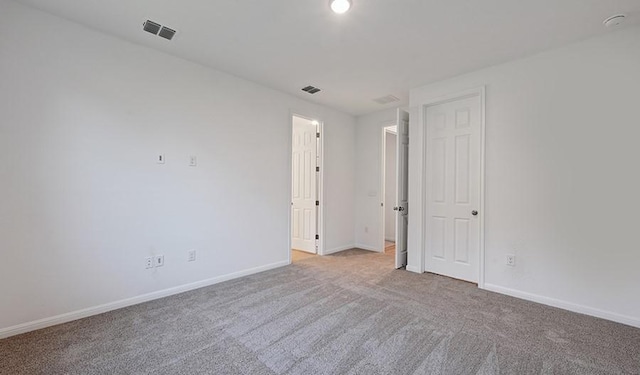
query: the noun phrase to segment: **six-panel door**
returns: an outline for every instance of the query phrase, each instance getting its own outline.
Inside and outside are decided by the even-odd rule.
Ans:
[[[426,121],[426,140],[427,145],[425,169],[426,181],[425,252],[425,271],[432,272],[472,282],[478,282],[480,227],[479,217],[473,213],[479,211],[480,195],[480,177],[481,125],[480,96],[473,96],[427,107],[425,115]]]

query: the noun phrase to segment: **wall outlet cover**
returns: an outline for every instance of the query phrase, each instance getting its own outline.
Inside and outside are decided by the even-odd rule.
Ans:
[[[157,267],[162,267],[164,264],[164,256],[162,255],[158,255],[154,257],[154,266]]]

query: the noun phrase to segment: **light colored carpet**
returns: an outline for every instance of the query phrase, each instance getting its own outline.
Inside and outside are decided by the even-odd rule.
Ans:
[[[420,275],[393,269],[393,256],[350,249],[332,256],[307,258],[289,266],[31,333],[0,341],[0,374],[381,374],[640,374],[640,330],[630,327],[481,290],[471,284],[429,274]]]

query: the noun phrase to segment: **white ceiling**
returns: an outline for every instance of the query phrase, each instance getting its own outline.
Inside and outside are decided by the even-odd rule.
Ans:
[[[356,115],[363,114],[408,103],[408,92],[411,88],[531,54],[609,31],[601,24],[605,18],[616,13],[628,13],[627,26],[640,23],[640,0],[355,0],[351,11],[343,15],[332,14],[325,0],[18,0],[24,3],[116,36],[209,66],[288,93]],[[179,31],[172,42],[142,31],[142,24],[148,18]],[[390,94],[400,97],[403,102],[380,105],[372,100]],[[307,85],[319,87],[323,91],[312,96],[300,90]]]

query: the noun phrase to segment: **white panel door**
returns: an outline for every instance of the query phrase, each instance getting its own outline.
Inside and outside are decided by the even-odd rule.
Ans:
[[[426,120],[426,131],[427,157],[425,167],[426,180],[425,253],[425,271],[472,282],[478,282],[479,269],[480,225],[478,213],[480,203],[481,131],[481,108],[480,95],[469,97],[427,107],[425,116]]]
[[[317,128],[311,121],[302,118],[294,117],[293,123],[292,148],[292,248],[316,254],[316,208],[316,176],[317,142],[316,136]]]
[[[407,266],[407,242],[408,220],[408,161],[409,139],[409,113],[398,108],[397,123],[396,171],[397,175],[396,182],[397,182],[396,191],[397,196],[395,209],[396,211],[396,250],[395,269]]]

